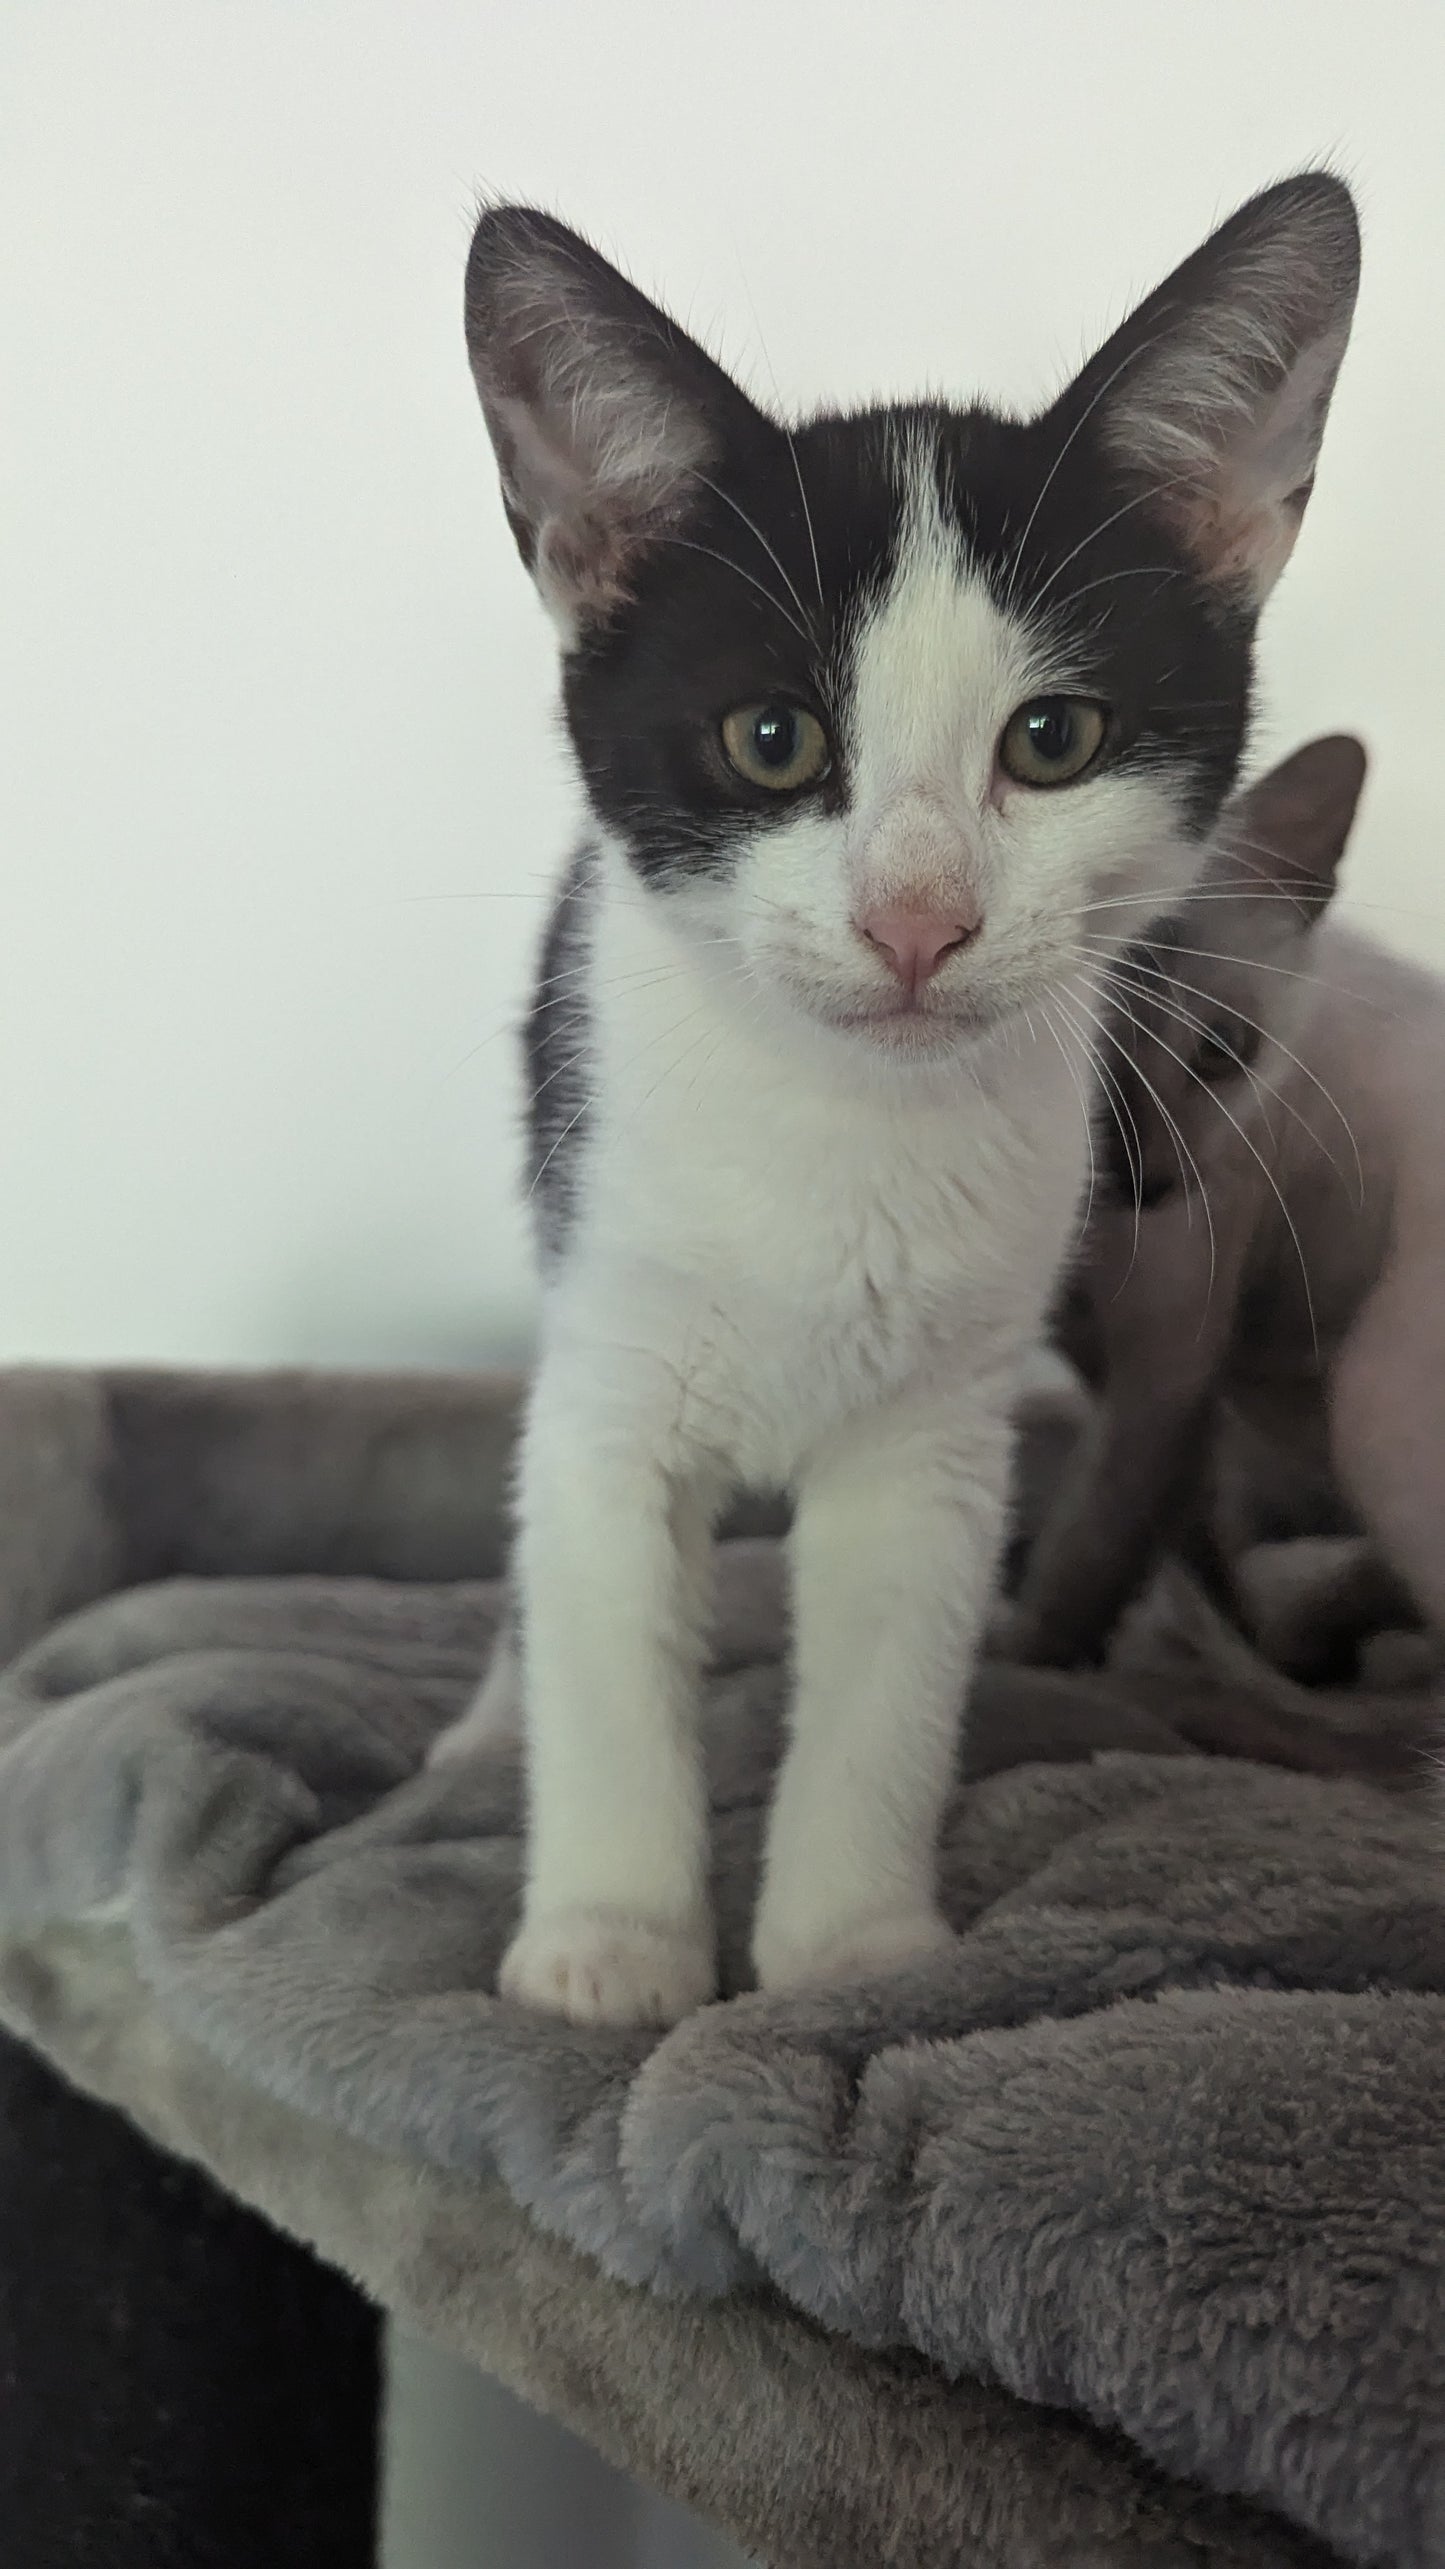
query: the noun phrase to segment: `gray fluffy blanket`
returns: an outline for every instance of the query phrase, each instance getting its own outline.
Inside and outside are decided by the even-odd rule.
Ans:
[[[490,1995],[519,1888],[519,1776],[508,1757],[422,1773],[425,1746],[472,1688],[493,1625],[513,1387],[475,1382],[20,1374],[0,1377],[0,1618],[13,1660],[0,1691],[0,2013],[80,2080],[344,2265],[413,2323],[472,2354],[658,2484],[702,2507],[778,2568],[970,2564],[1445,2564],[1445,1834],[1425,1804],[1366,1782],[1189,1753],[1217,1705],[1226,1737],[1252,1677],[1186,1590],[1167,1593],[1104,1680],[984,1671],[943,1859],[958,1954],[913,1975],[791,2003],[741,1993],[658,2040],[533,2021]],[[746,1914],[777,1732],[784,1633],[776,1549],[747,1538],[728,1545],[709,1723],[719,1901],[731,1987],[743,1988]],[[1259,1702],[1291,1709],[1273,1672],[1259,1671]]]

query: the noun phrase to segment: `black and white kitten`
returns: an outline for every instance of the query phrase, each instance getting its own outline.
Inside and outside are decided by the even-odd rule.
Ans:
[[[935,1832],[1005,1516],[1012,1397],[1076,1222],[1085,1160],[1084,1042],[1103,946],[1149,915],[1119,897],[1177,898],[1234,776],[1247,724],[1255,618],[1296,537],[1354,304],[1359,240],[1347,189],[1311,173],[1254,199],[1145,302],[1045,413],[1027,422],[931,402],[817,417],[789,432],[584,242],[541,212],[501,206],[478,223],[466,283],[467,341],[517,543],[561,636],[566,721],[595,825],[555,908],[528,1035],[532,1160],[544,1256],[543,1340],[519,1472],[518,1638],[447,1750],[493,1733],[524,1696],[532,1809],[529,1887],[501,1984],[516,1999],[587,2021],[673,2020],[715,1989],[704,1792],[694,1718],[715,1516],[738,1484],[794,1493],[795,1696],[754,1937],[756,1972],[769,1989],[899,1964],[945,1937],[934,1901]]]

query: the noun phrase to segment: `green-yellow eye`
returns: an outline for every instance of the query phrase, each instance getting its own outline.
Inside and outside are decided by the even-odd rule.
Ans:
[[[820,782],[831,764],[827,737],[818,719],[803,707],[783,701],[770,701],[738,707],[724,717],[721,727],[722,742],[731,766],[749,783],[775,792],[792,792]]]
[[[1030,699],[1013,714],[1001,735],[998,751],[1000,764],[1014,781],[1037,789],[1067,784],[1079,778],[1096,758],[1107,732],[1107,713],[1103,707],[1089,699],[1058,695]]]

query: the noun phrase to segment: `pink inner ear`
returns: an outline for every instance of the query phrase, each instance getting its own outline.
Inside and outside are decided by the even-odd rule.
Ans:
[[[1144,365],[1119,402],[1108,440],[1121,459],[1156,483],[1160,514],[1172,521],[1206,578],[1247,588],[1261,602],[1288,561],[1310,496],[1329,399],[1348,336],[1348,320],[1326,328],[1287,358],[1281,343],[1273,381],[1262,384],[1251,370],[1251,354],[1282,324],[1221,305],[1199,315],[1197,341]]]
[[[608,612],[629,596],[631,565],[640,546],[670,520],[709,449],[703,421],[637,369],[567,373],[535,359],[529,395],[483,389],[483,405],[498,453],[509,509],[532,534],[531,568],[545,605],[564,626]]]
[[[511,396],[493,397],[485,406],[499,456],[508,503],[533,534],[532,571],[545,605],[565,624],[610,611],[627,596],[627,563],[644,510],[642,494],[634,489],[632,509],[622,488],[610,489],[583,443],[581,419],[537,401]],[[563,434],[564,423],[577,432],[570,443]]]
[[[1181,505],[1176,514],[1184,539],[1206,577],[1221,584],[1248,586],[1262,599],[1284,569],[1296,539],[1308,491],[1307,485],[1296,506],[1293,497],[1280,506],[1261,499],[1255,491],[1232,489],[1227,485]]]
[[[635,550],[621,524],[606,525],[579,512],[572,519],[554,518],[543,527],[535,563],[535,579],[548,607],[566,619],[583,619],[612,611],[629,597],[628,564]]]

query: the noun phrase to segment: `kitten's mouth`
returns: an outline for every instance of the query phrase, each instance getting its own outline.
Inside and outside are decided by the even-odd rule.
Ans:
[[[823,1010],[823,1021],[836,1033],[867,1040],[882,1048],[916,1053],[945,1051],[981,1031],[987,1019],[977,1008],[953,1004],[945,1008],[923,1004],[913,999]]]
[[[781,975],[793,1005],[830,1033],[903,1058],[940,1057],[985,1034],[1002,1013],[995,997],[985,998],[976,990],[943,993],[933,988],[911,993],[896,985],[869,993],[835,997],[823,975],[815,979],[803,964],[784,965]]]

